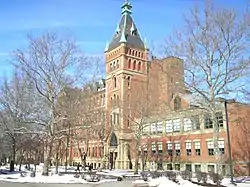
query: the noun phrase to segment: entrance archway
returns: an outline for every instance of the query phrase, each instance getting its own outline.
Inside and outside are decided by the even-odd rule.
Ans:
[[[112,132],[110,138],[109,145],[110,145],[109,160],[110,169],[114,169],[115,167],[115,161],[117,157],[117,153],[116,148],[117,150],[118,142],[117,137],[114,132]]]

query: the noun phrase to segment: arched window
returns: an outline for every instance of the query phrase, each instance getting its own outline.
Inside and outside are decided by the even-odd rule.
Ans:
[[[135,55],[137,58],[137,51],[135,51]]]
[[[128,69],[132,68],[131,67],[131,59],[129,59],[128,62]]]
[[[180,110],[181,108],[181,98],[177,96],[174,100],[174,110]]]
[[[117,67],[118,69],[119,67],[119,61],[118,59],[116,63]]]
[[[139,62],[138,65],[138,71],[141,71],[141,62]]]
[[[119,95],[117,95],[116,98],[116,103],[119,104]]]
[[[110,146],[117,146],[118,144],[117,138],[114,132],[111,134],[110,141]]]
[[[114,88],[118,87],[117,86],[117,81],[116,77],[113,78],[114,84]]]
[[[131,80],[130,76],[128,76],[128,86],[130,89],[130,84]]]
[[[141,53],[139,51],[138,53],[138,57],[141,57]]]
[[[136,60],[134,60],[133,65],[133,70],[137,69],[136,68]]]
[[[132,50],[132,56],[134,56],[134,50]]]

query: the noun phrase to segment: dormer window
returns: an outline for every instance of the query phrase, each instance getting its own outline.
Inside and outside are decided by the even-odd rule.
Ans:
[[[133,30],[132,33],[133,36],[137,36],[137,32],[138,34],[137,30]]]

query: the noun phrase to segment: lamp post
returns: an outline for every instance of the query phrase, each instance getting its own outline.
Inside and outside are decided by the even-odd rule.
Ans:
[[[229,160],[230,173],[231,183],[234,184],[235,184],[233,180],[233,175],[234,177],[233,170],[232,159],[231,148],[231,144],[230,135],[229,124],[228,113],[228,109],[227,104],[230,103],[235,103],[235,100],[233,99],[227,99],[229,100],[222,98],[218,98],[217,101],[220,102],[224,103],[225,112],[226,122],[226,126],[227,136],[228,144]]]

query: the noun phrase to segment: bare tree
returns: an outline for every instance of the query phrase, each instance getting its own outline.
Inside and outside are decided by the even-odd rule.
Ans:
[[[184,17],[185,24],[183,28],[175,31],[171,37],[167,40],[164,49],[167,55],[176,56],[182,58],[184,62],[185,74],[185,83],[187,87],[197,97],[196,99],[200,101],[200,105],[210,113],[213,123],[214,134],[215,154],[219,157],[220,153],[218,145],[219,128],[217,124],[216,113],[217,107],[216,98],[225,96],[227,94],[234,94],[241,89],[243,85],[241,82],[246,75],[246,73],[250,66],[249,56],[250,42],[249,44],[250,28],[250,24],[249,14],[247,13],[241,16],[237,16],[235,10],[215,7],[211,3],[207,2],[203,11],[199,10],[197,6],[191,10],[190,14]]]
[[[2,131],[5,138],[6,143],[11,147],[11,170],[14,170],[14,163],[16,159],[16,154],[17,150],[22,148],[22,143],[24,139],[25,134],[28,133],[33,132],[34,127],[32,127],[32,124],[26,123],[27,119],[32,116],[35,111],[33,96],[30,92],[32,89],[32,85],[29,84],[29,79],[21,74],[16,72],[13,77],[8,81],[6,79],[0,89],[0,103],[1,107],[0,116],[1,131]]]
[[[28,41],[29,45],[27,49],[15,51],[14,55],[15,59],[14,64],[22,71],[28,75],[33,85],[35,85],[35,92],[42,102],[42,106],[41,111],[38,115],[34,117],[33,122],[41,126],[41,132],[46,135],[45,161],[43,171],[43,175],[48,175],[48,171],[51,160],[51,157],[53,148],[53,144],[58,135],[62,135],[57,131],[59,122],[67,118],[62,115],[56,114],[58,100],[64,88],[71,85],[77,84],[76,76],[71,75],[76,72],[76,68],[80,63],[82,67],[85,67],[82,74],[87,76],[86,73],[89,68],[88,64],[90,64],[78,49],[73,39],[67,38],[59,38],[55,33],[46,33],[40,37],[35,37],[29,36]]]

